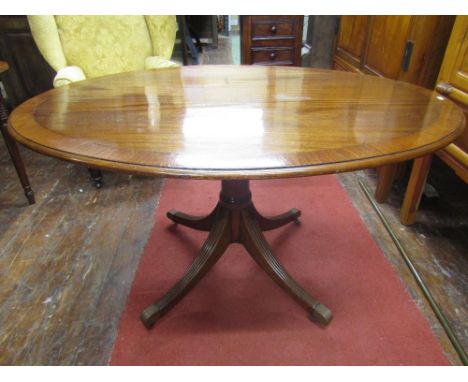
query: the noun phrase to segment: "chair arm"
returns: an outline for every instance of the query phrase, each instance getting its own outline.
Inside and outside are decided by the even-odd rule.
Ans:
[[[53,81],[53,84],[55,88],[86,79],[86,77],[83,71],[80,67],[76,66],[66,66],[58,71]]]
[[[150,56],[145,58],[145,69],[152,69],[170,67],[177,67],[181,65],[174,62],[159,56]]]

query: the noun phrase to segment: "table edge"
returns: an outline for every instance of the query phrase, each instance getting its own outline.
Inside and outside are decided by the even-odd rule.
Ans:
[[[462,112],[463,119],[458,127],[450,134],[439,140],[423,146],[395,153],[351,160],[314,165],[282,167],[278,168],[237,169],[209,170],[211,169],[168,168],[155,166],[105,160],[67,152],[41,145],[23,136],[16,131],[8,120],[7,129],[11,136],[17,141],[26,147],[36,152],[70,162],[100,169],[141,175],[152,176],[214,180],[230,179],[235,180],[258,179],[288,178],[340,173],[377,167],[409,160],[432,153],[448,145],[462,134],[466,122]]]

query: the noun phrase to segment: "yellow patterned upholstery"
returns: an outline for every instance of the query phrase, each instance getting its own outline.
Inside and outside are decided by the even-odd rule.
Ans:
[[[178,65],[168,60],[172,55],[177,27],[175,16],[27,16],[33,37],[42,55],[57,73],[54,83],[55,87],[84,79],[122,72]]]

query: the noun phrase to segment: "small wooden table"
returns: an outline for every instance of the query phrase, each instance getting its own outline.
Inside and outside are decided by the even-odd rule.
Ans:
[[[6,130],[6,123],[8,116],[8,109],[5,101],[0,91],[0,131],[4,139],[8,151],[21,183],[26,197],[30,205],[31,204],[35,204],[35,199],[34,194],[29,182],[29,180],[19,151],[15,141],[11,139],[11,138]],[[0,74],[6,72],[9,68],[8,62],[0,61]]]
[[[249,180],[306,176],[342,172],[384,165],[421,156],[446,146],[462,132],[464,125],[463,113],[451,102],[437,94],[411,84],[344,72],[298,68],[247,66],[197,66],[128,73],[85,81],[46,92],[24,103],[13,112],[9,120],[9,130],[13,137],[31,149],[62,159],[95,167],[141,174],[192,179],[221,179],[221,190],[218,205],[205,217],[194,217],[175,210],[168,211],[167,216],[176,223],[209,232],[208,238],[185,276],[162,298],[143,311],[141,319],[147,327],[151,326],[192,288],[216,262],[232,242],[241,243],[260,266],[293,298],[307,310],[311,319],[326,325],[332,318],[331,311],[315,299],[292,278],[276,259],[262,232],[297,220],[301,214],[295,208],[277,217],[263,217],[252,204]]]

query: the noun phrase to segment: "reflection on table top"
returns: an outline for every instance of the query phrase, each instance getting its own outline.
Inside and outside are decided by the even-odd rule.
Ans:
[[[61,158],[100,167],[137,173],[222,179],[261,178],[320,174],[375,166],[418,156],[445,146],[460,134],[464,126],[463,113],[452,103],[440,95],[407,83],[344,72],[301,68],[250,66],[194,66],[127,73],[85,81],[49,91],[26,102],[13,112],[9,122],[9,130],[15,138],[32,149]]]

